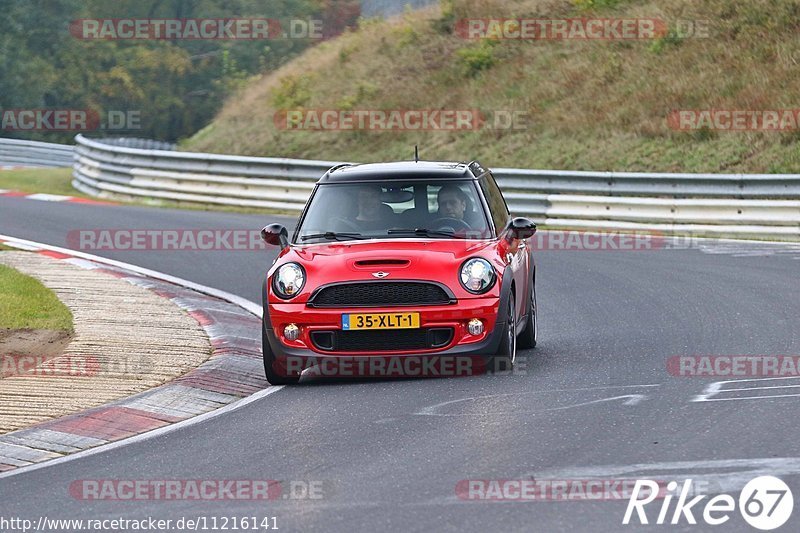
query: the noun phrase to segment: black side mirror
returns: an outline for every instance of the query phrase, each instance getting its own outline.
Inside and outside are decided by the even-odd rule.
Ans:
[[[289,246],[288,231],[282,224],[275,223],[264,227],[261,231],[261,239],[268,244],[275,246],[280,246],[282,250]]]
[[[537,230],[536,224],[528,218],[518,217],[510,221],[506,229],[507,234],[509,239],[513,238],[514,239],[524,240],[533,236]]]

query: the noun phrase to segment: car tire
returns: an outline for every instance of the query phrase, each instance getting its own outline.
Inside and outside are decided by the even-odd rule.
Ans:
[[[538,312],[536,301],[536,296],[535,281],[531,283],[529,310],[524,330],[520,334],[518,338],[518,345],[520,348],[527,349],[536,348],[538,337]]]
[[[506,314],[506,323],[497,352],[492,359],[491,372],[496,374],[509,373],[513,368],[516,356],[517,341],[516,328],[516,307],[514,293],[510,292],[508,300]]]
[[[272,385],[289,385],[299,383],[300,376],[288,376],[285,368],[282,373],[279,369],[275,355],[270,346],[268,338],[262,324],[262,351],[266,380]]]

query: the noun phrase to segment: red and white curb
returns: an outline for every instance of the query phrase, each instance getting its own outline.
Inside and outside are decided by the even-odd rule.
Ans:
[[[212,356],[197,368],[164,385],[109,404],[35,425],[0,436],[0,478],[39,467],[93,453],[159,434],[223,413],[283,388],[270,386],[264,377],[260,332],[260,310],[257,305],[215,289],[205,287],[133,266],[82,253],[0,235],[0,244],[38,253],[88,269],[98,270],[150,290],[161,296],[169,299],[197,320],[209,336],[212,346]]]
[[[10,190],[0,189],[0,197],[13,197],[32,200],[51,202],[76,203],[98,205],[119,205],[118,203],[70,196],[41,193],[35,193],[35,194],[24,192]]]

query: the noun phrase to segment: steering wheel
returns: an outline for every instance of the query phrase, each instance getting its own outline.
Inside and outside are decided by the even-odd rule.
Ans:
[[[468,231],[473,228],[466,222],[462,220],[450,217],[442,217],[436,219],[432,221],[431,225],[439,229],[449,227],[453,229],[455,233],[462,231]]]
[[[361,233],[361,228],[354,222],[345,218],[339,217],[332,217],[331,222],[333,227],[346,226],[347,230],[356,233]]]

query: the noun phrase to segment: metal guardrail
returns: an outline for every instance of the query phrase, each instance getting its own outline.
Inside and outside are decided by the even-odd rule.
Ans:
[[[0,166],[52,167],[70,167],[73,163],[74,146],[23,140],[0,138]]]
[[[101,196],[141,197],[232,206],[276,209],[294,212],[300,211],[317,181],[335,162],[271,158],[245,157],[122,147],[93,140],[77,135],[73,186],[86,193]]]
[[[174,143],[141,138],[125,137],[112,137],[95,140],[99,143],[122,147],[150,150],[175,150],[176,146]]]
[[[746,199],[771,198],[800,199],[800,175],[784,174],[696,174],[566,171],[507,169],[495,169],[492,174],[508,188],[532,189],[553,194],[580,194],[614,196],[639,196],[684,198],[713,197]]]
[[[501,169],[493,171],[513,212],[552,226],[614,230],[654,230],[669,233],[690,233],[723,236],[800,239],[800,175],[686,174],[593,172]],[[209,204],[275,209],[299,213],[319,176],[338,162],[222,155],[153,149],[159,146],[133,143],[97,141],[77,135],[76,142],[73,186],[88,194],[105,197],[150,198]]]

